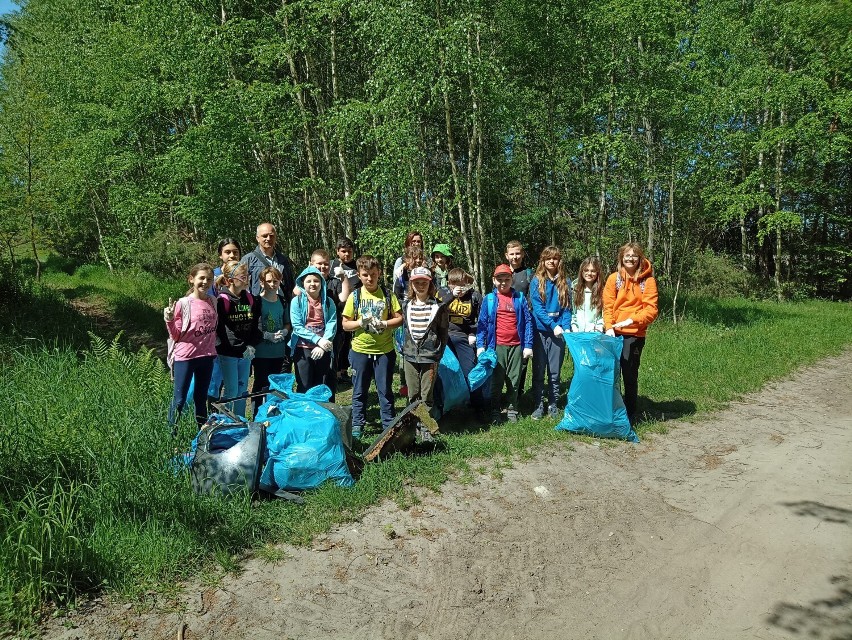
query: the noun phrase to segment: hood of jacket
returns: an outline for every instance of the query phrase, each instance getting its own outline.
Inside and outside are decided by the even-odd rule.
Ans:
[[[320,301],[325,304],[327,293],[327,283],[321,272],[315,266],[308,266],[302,271],[296,279],[296,286],[304,291],[304,280],[307,275],[316,275],[321,280]]]

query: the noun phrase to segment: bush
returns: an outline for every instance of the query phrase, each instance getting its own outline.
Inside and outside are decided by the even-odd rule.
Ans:
[[[684,285],[690,296],[719,298],[738,297],[751,297],[757,294],[760,289],[758,281],[754,276],[737,265],[730,257],[723,254],[716,254],[710,248],[696,254],[689,268],[686,281]]]

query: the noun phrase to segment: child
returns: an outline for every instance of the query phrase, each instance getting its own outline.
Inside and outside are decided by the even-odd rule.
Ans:
[[[346,302],[343,312],[343,329],[354,333],[349,358],[354,373],[353,379],[352,411],[353,437],[359,437],[366,423],[365,404],[371,380],[375,377],[380,404],[382,424],[385,429],[391,424],[395,416],[391,383],[396,357],[393,340],[393,330],[403,323],[400,304],[396,296],[379,285],[380,266],[377,259],[369,255],[358,257],[357,266],[362,287],[354,292]]]
[[[294,297],[290,310],[293,334],[290,342],[296,374],[298,393],[304,393],[315,385],[326,384],[334,394],[336,387],[336,378],[333,366],[333,340],[337,330],[337,311],[335,303],[327,293],[326,280],[321,271],[312,265],[303,270],[296,280],[297,286],[302,290],[302,294]],[[325,265],[329,266],[326,253]]]
[[[408,299],[402,306],[403,322],[403,345],[402,350],[404,375],[407,388],[409,404],[422,399],[432,415],[434,386],[438,373],[438,367],[448,340],[448,310],[436,300],[436,290],[431,271],[425,267],[415,267],[410,273]],[[423,442],[434,441],[431,432],[420,424],[417,432]]]
[[[342,290],[338,302],[338,315],[339,327],[342,327],[342,317],[340,313],[345,302],[350,292],[361,286],[356,265],[354,258],[355,246],[351,239],[345,236],[338,239],[336,246],[337,258],[331,262],[331,269],[334,276],[342,282],[346,281],[348,285],[348,292],[344,296]],[[352,333],[339,329],[335,341],[334,357],[336,365],[338,382],[349,382],[348,371],[349,366],[348,355],[351,345]]]
[[[247,264],[229,260],[223,267],[223,274],[217,278],[216,285],[219,292],[217,303],[218,320],[216,348],[223,376],[225,397],[230,398],[244,395],[247,391],[252,359],[255,354],[255,346],[262,342],[263,336],[259,326],[260,300],[255,298],[246,290],[248,285],[248,269]],[[233,407],[235,413],[239,416],[245,415],[246,403],[245,398],[234,402]]]
[[[188,280],[192,288],[176,303],[171,298],[163,314],[170,337],[174,343],[172,354],[174,358],[173,366],[174,384],[173,396],[168,413],[168,421],[174,435],[176,422],[186,402],[190,383],[195,376],[196,382],[193,395],[196,421],[200,429],[207,419],[207,393],[216,353],[217,312],[212,299],[207,292],[213,278],[213,268],[204,262],[191,267]]]
[[[344,275],[340,277],[331,275],[331,265],[329,253],[322,249],[316,249],[311,256],[311,265],[318,269],[325,280],[326,286],[326,295],[331,299],[335,306],[337,325],[338,329],[333,340],[332,361],[336,370],[329,386],[332,391],[332,401],[336,392],[338,380],[341,368],[338,362],[344,352],[344,337],[352,335],[340,329],[342,325],[342,308],[351,292],[350,280]],[[348,362],[343,368],[344,373],[348,368]]]
[[[571,318],[571,332],[604,332],[603,307],[603,274],[599,260],[595,257],[588,257],[580,265],[577,279],[574,285],[573,302],[573,312]]]
[[[217,255],[219,256],[222,266],[231,260],[240,261],[242,254],[241,246],[237,240],[228,237],[219,241],[217,248]],[[213,371],[207,393],[209,401],[217,401],[221,396],[223,381],[220,365],[219,364],[218,357],[214,358]],[[220,266],[213,269],[213,277],[208,291],[208,295],[215,299],[218,295],[215,285],[215,279],[222,274],[222,267]]]
[[[257,345],[253,361],[254,377],[252,392],[259,392],[269,388],[269,375],[281,374],[286,353],[287,344],[286,340],[290,332],[290,327],[288,303],[278,293],[282,278],[281,272],[276,267],[265,267],[259,274],[262,287],[262,292],[260,297],[259,326],[264,339]],[[265,400],[265,396],[255,396],[252,401],[255,412]]]
[[[448,284],[448,272],[452,265],[453,255],[450,248],[447,244],[435,244],[431,255],[435,277],[435,283],[437,288],[446,288]]]
[[[516,422],[518,418],[517,404],[519,391],[521,361],[531,358],[533,342],[531,313],[528,302],[521,294],[512,288],[512,268],[507,265],[499,265],[495,270],[493,276],[494,290],[485,297],[479,314],[477,332],[477,356],[489,348],[496,349],[497,361],[492,377],[492,421],[499,422],[501,413],[500,396],[505,381],[507,388],[507,417],[510,422]]]
[[[523,245],[519,240],[513,239],[507,243],[505,257],[512,270],[512,288],[529,301],[529,294],[530,282],[533,274],[531,269],[524,266],[526,255]],[[527,374],[527,361],[525,358],[521,364],[520,376],[518,386],[518,391],[519,395],[523,395],[525,387]]]
[[[476,363],[476,326],[482,302],[482,295],[473,288],[473,277],[462,269],[456,268],[450,270],[448,274],[448,286],[453,297],[447,304],[449,319],[448,346],[454,354],[459,362],[463,374],[467,378]],[[484,397],[488,397],[490,393],[483,396],[483,387],[479,388],[471,395],[471,404],[477,408],[482,406]]]
[[[238,241],[229,237],[220,240],[217,246],[217,255],[219,256],[221,265],[224,265],[231,260],[240,262],[242,255],[241,246]],[[215,279],[222,274],[222,266],[214,268],[213,273],[214,279],[207,294],[215,298],[218,294],[215,285]]]
[[[406,302],[409,289],[408,285],[410,274],[413,269],[424,265],[425,260],[425,256],[422,250],[418,247],[411,247],[407,249],[405,259],[399,274],[394,283],[394,292],[396,296],[401,302]]]
[[[559,395],[561,366],[564,360],[566,346],[563,335],[571,326],[571,283],[566,274],[561,254],[558,248],[551,245],[542,250],[536,272],[530,284],[530,297],[535,329],[534,342],[532,395],[535,408],[531,416],[534,421],[544,417],[544,397],[543,378],[546,367],[548,371],[548,410],[550,417],[558,417],[557,399]]]
[[[631,242],[620,247],[618,254],[617,271],[608,277],[603,293],[604,323],[607,335],[622,335],[624,339],[620,362],[624,388],[624,401],[630,423],[634,426],[638,401],[638,375],[642,350],[644,346],[647,327],[658,317],[658,291],[651,264],[645,257],[640,244]]]

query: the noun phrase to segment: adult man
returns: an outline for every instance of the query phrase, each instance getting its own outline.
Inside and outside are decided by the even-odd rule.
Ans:
[[[242,262],[247,265],[249,272],[249,289],[253,296],[260,296],[262,287],[259,276],[262,270],[267,267],[275,267],[282,273],[282,280],[278,294],[288,302],[292,299],[295,282],[291,261],[286,254],[277,250],[276,245],[277,233],[274,225],[268,222],[264,222],[257,226],[256,238],[258,243],[257,247],[242,258]]]

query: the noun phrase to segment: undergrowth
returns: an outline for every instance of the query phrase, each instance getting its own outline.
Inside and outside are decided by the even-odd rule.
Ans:
[[[186,448],[196,429],[190,416],[183,416],[177,440],[171,440],[165,421],[171,387],[165,367],[150,351],[128,352],[118,338],[108,341],[94,335],[82,352],[49,336],[49,329],[42,329],[39,340],[24,340],[28,315],[1,309],[5,374],[0,380],[0,411],[4,424],[0,455],[0,633],[31,628],[49,606],[70,607],[79,596],[105,589],[130,599],[141,598],[148,589],[165,589],[216,564],[228,569],[241,552],[276,542],[303,544],[337,523],[358,519],[366,508],[388,497],[404,508],[417,503],[414,485],[437,490],[452,474],[469,483],[474,473],[502,474],[502,469],[548,443],[567,443],[574,439],[553,429],[554,420],[525,420],[490,429],[479,427],[468,413],[450,414],[435,452],[428,455],[396,456],[380,464],[370,464],[354,487],[346,489],[328,485],[307,494],[305,505],[237,497],[226,501],[193,494],[186,476],[175,472],[171,461],[176,449]],[[798,367],[842,350],[849,342],[849,305],[814,302],[781,305],[730,300],[694,300],[688,305],[686,317],[676,325],[663,320],[650,330],[640,372],[640,410],[646,414],[638,435],[664,431],[669,420],[707,411]],[[66,303],[51,290],[33,285],[8,283],[26,294],[28,311],[82,328]],[[563,372],[566,381],[571,372],[570,357]],[[163,295],[157,285],[151,294]]]

